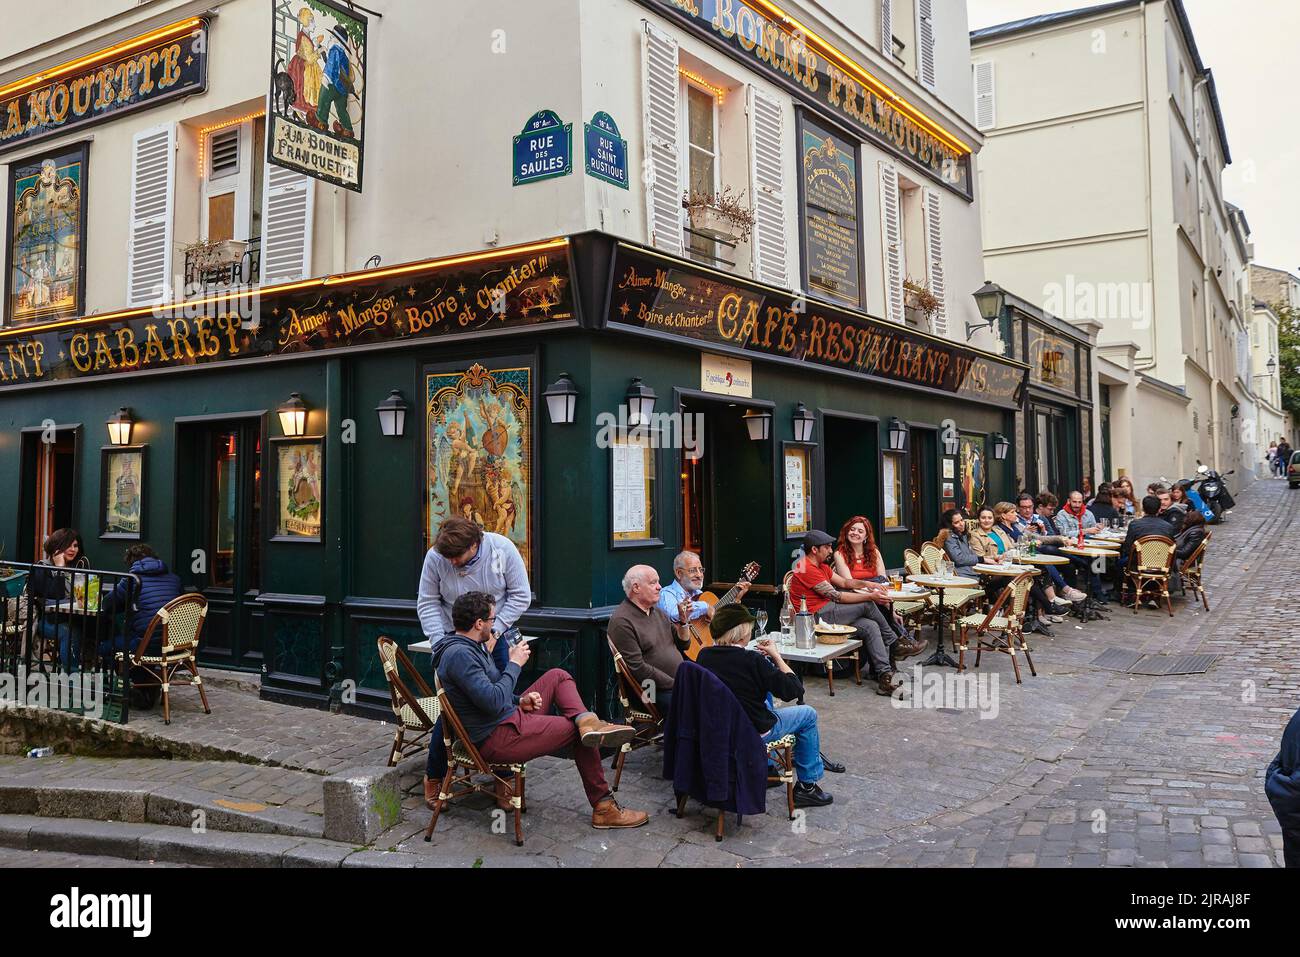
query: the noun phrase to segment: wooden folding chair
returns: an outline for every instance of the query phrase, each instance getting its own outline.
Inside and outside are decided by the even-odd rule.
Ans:
[[[390,637],[382,636],[377,640],[378,651],[390,692],[390,704],[397,721],[397,728],[387,764],[390,768],[401,760],[428,748],[428,742],[423,739],[431,734],[440,714],[438,698],[398,645]],[[412,692],[401,676],[404,670],[410,676],[418,694]],[[408,733],[415,735],[409,740],[405,740]]]
[[[1028,606],[1033,576],[1029,572],[1017,576],[1005,587],[987,613],[970,615],[959,619],[960,638],[958,670],[965,671],[964,656],[968,646],[968,633],[974,629],[977,653],[975,667],[979,667],[983,650],[1008,654],[1012,660],[1017,684],[1021,683],[1021,673],[1016,657],[1017,643],[1024,654],[1032,675],[1037,677],[1023,629],[1024,620]]]
[[[525,792],[525,763],[492,763],[485,760],[468,736],[439,679],[435,673],[435,685],[441,717],[448,764],[432,814],[423,839],[430,843],[440,813],[451,801],[475,793],[483,793],[495,798],[498,783],[506,789],[513,812],[516,846],[523,846],[521,814],[526,811]],[[493,779],[491,784],[475,782],[474,775],[488,775]]]
[[[627,754],[637,749],[661,741],[664,719],[657,706],[634,677],[613,641],[607,638],[618,680],[618,695],[624,711],[624,722],[636,729],[633,737],[621,746],[614,760],[615,776],[611,791],[617,792]]]
[[[205,714],[211,713],[201,678],[197,670],[196,659],[200,636],[206,618],[208,602],[201,594],[189,593],[177,597],[160,608],[151,620],[136,649],[130,655],[130,665],[148,674],[149,678],[131,681],[134,687],[160,687],[165,724],[170,724],[170,685],[174,683],[198,688]],[[146,653],[155,631],[160,625],[162,629],[160,654],[155,656]],[[125,652],[117,652],[115,657],[119,664],[127,657]],[[177,675],[183,667],[190,675]]]
[[[1164,599],[1170,617],[1174,615],[1169,592],[1169,585],[1175,552],[1175,543],[1169,536],[1143,536],[1134,542],[1125,575],[1134,592],[1134,610],[1135,616],[1142,603],[1144,590],[1154,585],[1159,587],[1158,595]]]
[[[1184,595],[1190,589],[1194,597],[1199,596],[1206,611],[1209,611],[1207,595],[1203,582],[1203,565],[1206,549],[1213,533],[1207,529],[1204,539],[1191,556],[1179,566],[1178,571],[1180,587]]]

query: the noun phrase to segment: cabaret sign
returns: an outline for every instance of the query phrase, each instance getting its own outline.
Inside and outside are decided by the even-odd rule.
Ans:
[[[204,92],[207,80],[207,22],[199,18],[142,35],[119,45],[0,89],[0,153],[137,109],[155,106],[179,96]]]

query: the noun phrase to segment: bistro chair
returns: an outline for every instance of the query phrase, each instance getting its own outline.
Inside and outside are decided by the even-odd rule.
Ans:
[[[492,763],[485,760],[468,736],[446,693],[441,682],[435,672],[435,684],[448,763],[424,838],[429,843],[441,812],[453,800],[475,793],[483,793],[495,798],[498,784],[505,788],[513,813],[516,846],[523,846],[521,814],[526,811],[525,794],[525,763]],[[475,775],[491,776],[491,783],[481,783],[474,780]]]
[[[1127,582],[1133,589],[1135,616],[1142,602],[1144,591],[1152,586],[1158,586],[1158,596],[1164,599],[1170,618],[1173,614],[1169,587],[1175,552],[1175,543],[1169,536],[1143,536],[1132,545],[1132,551],[1125,573]]]
[[[636,680],[612,640],[607,639],[613,659],[618,682],[618,695],[624,711],[624,722],[636,729],[633,737],[621,746],[614,761],[615,776],[611,791],[618,790],[627,754],[639,748],[661,741],[662,737],[664,718],[655,703]]]
[[[957,611],[974,601],[982,601],[986,594],[983,588],[948,588],[943,591],[942,604],[950,610]],[[920,555],[921,574],[935,575],[939,573],[939,561],[946,558],[945,552],[933,543],[928,542],[923,545]],[[956,651],[958,643],[958,624],[955,616],[953,620],[952,644]],[[936,641],[941,643],[943,637],[937,636]],[[918,574],[911,571],[909,565],[909,575]]]
[[[1207,595],[1203,582],[1203,565],[1206,549],[1213,533],[1207,529],[1204,539],[1191,556],[1178,567],[1178,578],[1181,592],[1185,595],[1187,590],[1191,590],[1194,597],[1199,596],[1206,611],[1209,611]]]
[[[1020,669],[1016,656],[1018,644],[1023,653],[1033,676],[1037,675],[1023,631],[1024,619],[1028,608],[1033,576],[1027,572],[1014,578],[1002,591],[987,613],[967,615],[959,620],[960,636],[958,671],[965,671],[964,656],[968,648],[969,634],[973,629],[976,645],[975,668],[979,667],[983,650],[1008,654],[1011,658],[1017,684],[1022,682]]]
[[[398,722],[387,766],[392,767],[405,758],[427,749],[428,742],[423,740],[432,733],[440,713],[438,698],[399,646],[390,637],[380,636],[377,642],[379,655],[390,691],[390,705]],[[413,692],[401,676],[403,672],[408,673],[417,693]],[[406,739],[407,734],[413,735],[410,739]]]
[[[138,674],[148,675],[143,680],[133,677],[132,685],[143,688],[160,687],[165,724],[170,724],[170,688],[173,683],[197,687],[205,714],[211,713],[202,680],[197,670],[196,656],[208,606],[207,600],[200,594],[188,593],[173,599],[155,613],[134,652],[129,655],[129,661]],[[154,633],[161,625],[162,630],[160,654],[151,656],[147,652]],[[127,653],[119,652],[115,656],[119,664],[127,659]],[[178,676],[183,668],[190,673]]]
[[[893,610],[915,636],[919,638],[921,625],[933,616],[933,598],[929,594],[918,597],[915,601],[893,602]],[[904,565],[907,576],[923,574],[920,557],[914,550],[908,549],[904,551]]]

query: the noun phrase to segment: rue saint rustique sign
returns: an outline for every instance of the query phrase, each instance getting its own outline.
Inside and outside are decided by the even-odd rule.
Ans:
[[[0,338],[0,389],[47,381],[124,374],[147,370],[351,348],[375,344],[538,325],[574,318],[567,250],[562,244],[481,260],[370,281],[360,276],[356,281],[267,294],[251,304],[226,299],[216,303],[160,307],[156,313],[84,327],[68,324]]]
[[[1024,366],[810,299],[796,301],[787,294],[756,285],[731,282],[716,274],[682,268],[677,261],[620,243],[615,257],[608,322],[694,340],[709,346],[720,346],[859,374],[1013,409],[1026,374]]]
[[[799,34],[746,0],[639,0],[644,4],[682,20],[708,39],[818,107],[824,115],[834,117],[879,146],[917,166],[936,181],[970,199],[970,155],[949,145],[886,97],[881,96],[851,70],[827,59]]]
[[[0,153],[137,109],[155,106],[178,96],[202,92],[206,89],[208,27],[206,21],[196,21],[192,27],[150,41],[148,34],[120,45],[120,51],[86,66],[65,71],[56,71],[48,81],[35,77],[33,83],[11,84],[13,91],[0,99]]]

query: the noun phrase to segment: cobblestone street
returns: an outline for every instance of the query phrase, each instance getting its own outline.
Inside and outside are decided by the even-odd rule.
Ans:
[[[525,846],[518,849],[482,799],[455,805],[441,818],[432,844],[420,839],[428,817],[420,795],[423,756],[403,762],[403,819],[365,852],[367,863],[392,865],[709,866],[824,864],[839,866],[1279,866],[1281,836],[1262,789],[1262,773],[1277,750],[1281,729],[1300,701],[1300,673],[1290,655],[1300,636],[1287,614],[1284,586],[1300,569],[1300,557],[1284,546],[1293,533],[1296,497],[1283,482],[1262,481],[1243,491],[1230,522],[1215,529],[1206,570],[1211,612],[1189,599],[1174,598],[1175,615],[1110,607],[1108,621],[1058,624],[1053,640],[1036,636],[1031,648],[1039,674],[1017,686],[1005,656],[986,657],[978,674],[997,675],[996,712],[982,718],[978,708],[902,708],[845,678],[832,699],[822,678],[809,677],[807,701],[821,713],[823,750],[849,767],[823,782],[836,801],[786,821],[782,800],[772,799],[766,816],[729,824],[724,842],[713,841],[713,814],[691,803],[683,820],[674,818],[671,788],[659,778],[660,752],[645,749],[630,755],[618,798],[627,806],[651,810],[650,824],[632,832],[591,830],[578,776],[569,763],[550,757],[529,763]],[[171,741],[180,760],[86,758],[0,759],[5,785],[190,787],[228,802],[258,802],[310,820],[320,813],[320,776],[350,767],[383,764],[392,725],[265,702],[219,678],[212,691],[213,715],[203,716],[194,695],[177,694],[171,727],[143,714],[128,726],[150,738]],[[1155,654],[1209,653],[1223,656],[1203,675],[1153,677],[1097,669],[1090,662],[1110,647]]]

